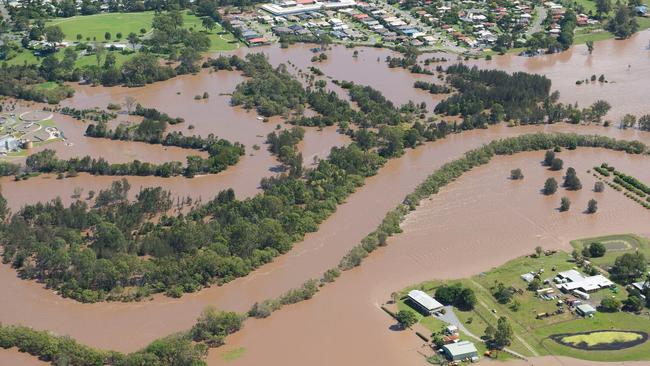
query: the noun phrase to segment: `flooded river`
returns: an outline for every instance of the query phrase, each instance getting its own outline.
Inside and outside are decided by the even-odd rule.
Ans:
[[[190,327],[205,305],[214,305],[219,308],[240,311],[248,310],[252,303],[276,296],[299,285],[309,278],[319,277],[327,269],[336,265],[341,257],[379,224],[386,212],[395,206],[429,174],[443,163],[458,157],[465,151],[496,138],[537,131],[578,131],[584,133],[600,132],[630,139],[641,137],[650,143],[650,135],[604,128],[560,124],[547,126],[512,128],[499,126],[486,130],[471,131],[410,150],[403,157],[391,161],[345,202],[330,218],[323,222],[318,232],[310,234],[287,254],[260,268],[249,275],[220,287],[212,287],[179,299],[156,296],[153,301],[138,303],[115,303],[83,304],[60,297],[37,283],[18,279],[15,272],[6,265],[0,266],[0,286],[13,296],[0,298],[0,321],[11,324],[18,323],[41,329],[50,329],[59,334],[66,334],[90,345],[124,351],[132,351],[163,335]],[[320,299],[328,297],[319,294]]]
[[[360,267],[345,273],[332,286],[327,286],[311,300],[285,308],[266,319],[250,321],[241,332],[229,337],[226,347],[210,352],[209,365],[225,364],[220,353],[242,346],[247,352],[232,365],[258,365],[262,363],[277,365],[331,365],[335,364],[380,365],[422,365],[426,361],[416,352],[422,342],[413,333],[389,330],[394,323],[378,306],[390,299],[390,293],[411,284],[435,278],[446,279],[467,277],[501,264],[506,261],[532,252],[536,246],[566,250],[570,250],[569,241],[575,238],[622,232],[632,232],[650,236],[650,212],[621,193],[608,188],[604,193],[595,193],[591,190],[596,179],[585,171],[605,161],[626,172],[634,172],[643,181],[650,181],[650,158],[594,149],[561,152],[566,167],[575,166],[584,188],[576,192],[568,192],[561,188],[554,196],[544,196],[539,192],[547,177],[554,177],[561,181],[562,172],[551,172],[540,165],[544,152],[531,152],[496,158],[488,165],[476,168],[442,190],[409,215],[403,224],[403,233],[389,239],[388,246],[373,253]],[[599,212],[591,216],[583,213],[590,198],[598,199]],[[561,196],[568,196],[572,202],[571,210],[561,214],[557,209]],[[523,181],[508,180],[510,169],[521,168],[525,176]]]
[[[607,191],[599,200],[600,211],[592,217],[579,213],[591,196],[592,179],[583,170],[605,160],[649,182],[648,159],[595,150],[562,153],[566,165],[578,168],[585,190],[570,194],[575,210],[564,216],[554,211],[560,195],[547,199],[537,194],[548,172],[538,166],[541,153],[496,158],[491,165],[475,169],[409,216],[403,234],[391,239],[390,246],[374,253],[362,267],[344,274],[334,285],[325,287],[314,299],[282,310],[268,319],[249,321],[243,331],[228,339],[228,347],[210,353],[210,364],[222,364],[220,352],[243,345],[248,351],[236,364],[411,364],[424,362],[414,350],[420,345],[408,334],[387,330],[392,323],[377,307],[391,292],[413,282],[434,277],[457,277],[475,273],[532,250],[535,246],[564,247],[572,237],[613,232],[647,232],[648,212],[621,195]],[[190,327],[205,305],[214,305],[221,309],[246,311],[253,302],[274,297],[336,265],[341,257],[379,224],[385,213],[396,205],[439,165],[496,138],[537,131],[569,131],[604,134],[626,139],[639,139],[650,144],[650,134],[602,127],[560,125],[510,128],[503,126],[468,132],[422,146],[388,163],[314,232],[285,255],[245,277],[220,287],[212,287],[176,300],[157,295],[153,300],[140,303],[81,304],[45,290],[41,284],[20,280],[11,268],[0,264],[0,288],[10,296],[0,297],[0,322],[25,325],[69,335],[88,345],[130,352],[161,336]],[[84,108],[123,102],[126,95],[135,97],[141,103],[187,121],[171,128],[205,136],[209,133],[247,145],[247,155],[236,165],[219,174],[196,178],[129,178],[135,195],[138,187],[160,185],[177,195],[208,199],[222,189],[232,186],[241,198],[257,193],[260,178],[271,175],[278,162],[265,150],[264,137],[276,127],[277,119],[263,124],[254,113],[229,106],[229,94],[242,78],[236,72],[198,73],[139,88],[105,88],[79,87],[75,96],[64,104]],[[508,56],[475,63],[511,71],[520,70],[545,74],[561,92],[564,102],[590,103],[601,97],[613,104],[612,116],[624,113],[650,113],[647,98],[650,76],[649,32],[642,32],[626,42],[599,41],[590,57],[582,45],[564,53],[532,59]],[[388,69],[383,60],[389,52],[372,48],[361,48],[357,59],[352,58],[353,49],[334,47],[327,61],[315,65],[333,78],[375,86],[398,105],[412,99],[432,107],[437,98],[411,87],[414,80],[431,78],[399,69]],[[117,178],[82,175],[76,178],[59,180],[45,176],[17,183],[6,177],[0,180],[4,194],[14,210],[24,204],[61,196],[68,203],[75,187],[98,191]],[[97,148],[96,154],[111,154],[110,149],[121,150],[114,158],[135,156],[175,160],[183,149],[160,153],[159,147],[136,143],[115,144],[88,138],[75,154]],[[349,140],[330,127],[321,131],[310,128],[300,146],[306,164],[326,155],[330,147],[347,144]],[[276,46],[254,49],[268,53],[273,64],[290,61],[305,71],[311,64],[309,47],[297,45],[285,51]],[[610,84],[575,86],[576,79],[604,73]],[[505,178],[513,167],[523,168],[526,179],[519,187]],[[197,102],[193,96],[207,91],[211,97]],[[158,148],[159,156],[138,149]],[[0,365],[3,359],[13,351],[0,352]],[[68,120],[61,127],[82,122]]]

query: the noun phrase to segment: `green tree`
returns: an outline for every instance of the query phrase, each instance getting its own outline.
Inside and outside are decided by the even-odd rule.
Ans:
[[[94,44],[94,48],[95,56],[98,68],[101,64],[103,58],[106,53],[106,49],[102,43],[98,42]]]
[[[550,150],[549,150],[547,151],[546,151],[543,163],[544,166],[551,166],[552,163],[556,156],[554,151]]]
[[[644,254],[640,252],[633,253],[626,253],[616,258],[614,265],[612,267],[610,272],[614,280],[624,284],[627,284],[643,276],[646,271],[647,263]]]
[[[611,32],[618,38],[622,39],[629,38],[633,34],[638,31],[639,26],[635,18],[632,10],[626,6],[621,4],[617,9],[614,17],[610,19],[607,25],[607,29]]]
[[[210,31],[214,29],[216,25],[215,21],[210,17],[208,16],[202,18],[202,26],[208,31]]]
[[[218,311],[213,307],[207,307],[201,314],[195,325],[192,328],[190,332],[193,340],[199,342],[205,342],[212,347],[222,345],[225,337],[241,329],[244,321],[244,317],[238,313],[232,312]]]
[[[605,187],[604,183],[600,181],[596,181],[594,185],[594,192],[595,192],[599,193],[604,191]]]
[[[111,33],[109,32],[105,32],[104,37],[105,40],[108,41],[112,38]]]
[[[56,26],[50,26],[45,28],[45,36],[46,40],[50,43],[53,50],[56,49],[57,44],[62,42],[65,37],[65,35],[61,29],[58,25],[54,25]]]
[[[524,176],[521,169],[517,168],[518,169],[511,170],[511,179],[516,180],[520,180],[524,178]]]
[[[545,182],[543,190],[544,195],[550,195],[554,194],[557,190],[558,186],[557,181],[553,178],[548,178]]]
[[[94,233],[94,239],[91,247],[96,253],[98,258],[107,258],[109,259],[119,253],[125,253],[128,245],[128,242],[120,230],[113,223],[103,222],[98,224]]]
[[[136,46],[139,41],[139,39],[136,33],[132,32],[130,32],[127,37],[128,42],[131,44],[133,50],[135,50]]]
[[[566,176],[565,174],[564,179],[563,185],[566,189],[571,190],[580,190],[582,187],[581,183],[578,177],[577,176],[575,169],[571,167],[569,167],[566,172]]]
[[[568,197],[562,197],[561,200],[560,207],[560,211],[563,212],[568,211],[570,208],[571,202]]]
[[[588,200],[587,213],[591,214],[596,213],[598,209],[597,202],[596,200],[592,199]]]
[[[593,103],[590,107],[591,115],[591,120],[594,122],[600,123],[601,119],[608,113],[611,108],[611,106],[607,101],[601,100],[597,100],[597,101]]]
[[[606,249],[605,245],[599,242],[591,242],[588,247],[589,257],[596,258],[602,257],[606,254]]]
[[[9,212],[8,205],[6,200],[2,194],[2,191],[0,186],[0,223],[1,223],[6,219]]]
[[[611,297],[607,297],[602,300],[600,305],[599,307],[601,311],[608,312],[617,312],[621,309],[622,305],[621,301],[617,299]]]
[[[631,295],[624,301],[623,306],[624,311],[637,312],[643,310],[644,306],[644,302],[642,298],[640,296],[636,295]]]
[[[411,311],[407,310],[401,310],[396,313],[395,317],[398,322],[402,327],[404,329],[411,327],[413,325],[417,322],[417,318],[415,314]]]
[[[511,344],[514,333],[511,326],[508,321],[506,317],[501,316],[497,322],[497,326],[493,341],[493,345],[498,349],[503,349]]]
[[[602,19],[604,15],[608,14],[612,9],[612,7],[611,0],[596,0],[596,11],[600,19],[601,18]]]
[[[554,158],[552,161],[550,166],[550,170],[557,171],[562,170],[563,168],[563,160],[559,158]]]

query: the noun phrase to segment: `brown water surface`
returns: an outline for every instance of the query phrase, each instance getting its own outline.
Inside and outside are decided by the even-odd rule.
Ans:
[[[219,354],[235,347],[243,347],[248,351],[232,365],[258,365],[262,363],[289,365],[331,365],[335,364],[380,365],[420,365],[426,362],[417,352],[422,342],[410,332],[394,331],[389,328],[394,322],[378,306],[390,298],[390,293],[411,284],[431,279],[463,278],[486,270],[532,251],[538,245],[547,248],[570,250],[569,240],[576,238],[624,232],[650,235],[650,212],[621,193],[608,188],[603,194],[591,191],[596,179],[585,171],[605,161],[623,171],[632,173],[644,181],[650,181],[649,157],[592,149],[581,149],[560,154],[566,165],[576,168],[584,188],[576,193],[560,189],[555,195],[545,196],[539,192],[547,177],[554,177],[561,181],[562,172],[552,172],[541,166],[543,152],[530,152],[495,158],[487,165],[476,168],[423,202],[417,210],[409,214],[403,225],[403,233],[389,239],[388,246],[372,254],[360,267],[345,273],[336,283],[327,286],[311,300],[283,309],[267,319],[248,322],[243,330],[228,338],[226,347],[210,352],[209,365],[225,364]],[[561,196],[568,196],[572,202],[571,210],[561,214],[557,209]],[[592,216],[583,212],[590,198],[598,199],[599,211]],[[524,181],[508,180],[510,170],[518,167],[524,171]]]
[[[331,217],[322,223],[319,231],[309,234],[288,253],[276,259],[273,263],[263,266],[249,275],[220,287],[212,287],[179,299],[156,296],[154,300],[137,303],[114,303],[82,304],[43,289],[41,284],[18,279],[14,270],[6,265],[0,266],[0,287],[13,295],[0,299],[0,322],[12,324],[22,324],[71,336],[90,345],[123,351],[132,351],[163,335],[190,327],[205,305],[214,305],[221,309],[246,311],[254,302],[277,296],[311,278],[317,278],[327,269],[336,265],[341,257],[379,224],[387,211],[395,206],[429,174],[443,163],[460,156],[464,152],[496,138],[537,131],[562,131],[599,132],[629,139],[639,137],[650,142],[650,135],[605,128],[559,124],[557,125],[510,128],[503,126],[496,126],[487,130],[470,131],[410,150],[400,158],[389,161],[376,176],[369,178],[364,186],[348,198]],[[200,182],[201,178],[184,182]]]

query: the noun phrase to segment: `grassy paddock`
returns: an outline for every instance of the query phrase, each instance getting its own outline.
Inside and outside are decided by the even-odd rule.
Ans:
[[[580,239],[574,240],[569,243],[580,252],[586,244],[587,245],[593,242],[599,242],[603,244],[607,250],[604,256],[599,258],[588,258],[591,262],[600,267],[606,268],[614,264],[615,258],[625,253],[632,253],[636,251],[644,253],[646,257],[650,257],[650,246],[649,240],[632,234],[621,234],[617,235],[612,235]]]

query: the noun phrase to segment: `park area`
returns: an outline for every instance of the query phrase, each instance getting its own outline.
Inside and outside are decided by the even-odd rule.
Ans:
[[[105,34],[110,33],[112,42],[121,41],[115,37],[119,32],[122,36],[122,42],[126,43],[126,37],[131,33],[147,36],[152,32],[152,23],[155,13],[151,11],[133,13],[104,13],[87,16],[78,16],[53,20],[48,22],[47,26],[58,25],[65,35],[65,40],[71,42],[77,42],[79,34],[84,41],[105,41]],[[210,52],[229,51],[238,47],[237,41],[230,33],[224,32],[223,28],[217,24],[214,29],[210,30],[203,29],[202,20],[198,17],[188,12],[183,12],[184,28],[208,32],[211,43]]]
[[[541,251],[529,256],[519,258],[471,278],[447,281],[429,281],[404,289],[395,295],[398,310],[409,310],[417,313],[418,323],[434,334],[446,324],[447,315],[422,315],[406,296],[411,289],[421,290],[434,297],[440,287],[458,284],[462,288],[470,288],[477,298],[472,310],[464,310],[447,306],[454,314],[461,326],[461,340],[472,340],[482,351],[487,348],[476,339],[484,337],[488,325],[495,327],[499,317],[506,317],[514,333],[508,349],[523,356],[561,355],[588,360],[611,361],[650,360],[650,342],[647,342],[650,331],[650,317],[647,309],[635,313],[626,311],[604,312],[600,307],[602,299],[617,299],[622,301],[628,298],[628,290],[623,286],[616,284],[592,291],[584,298],[576,297],[573,293],[559,290],[557,279],[560,274],[575,271],[586,277],[595,273],[608,275],[604,268],[609,268],[620,255],[637,251],[648,252],[648,239],[626,234],[576,240],[570,243],[580,252],[586,243],[601,242],[608,250],[601,258],[590,258],[596,269],[587,268],[588,264],[579,266],[571,255],[565,252]],[[578,304],[588,304],[599,311],[588,315],[578,312]],[[523,277],[533,273],[538,282],[534,287]]]
[[[49,21],[45,24],[49,26],[58,25],[65,35],[65,41],[70,43],[81,42],[103,42],[107,49],[113,44],[125,44],[128,52],[110,51],[115,55],[117,67],[134,55],[128,42],[127,37],[129,33],[134,33],[144,39],[152,35],[152,21],[155,13],[153,11],[133,13],[104,13],[86,16],[78,16],[67,18],[57,18]],[[230,51],[240,47],[239,41],[231,34],[226,31],[217,23],[214,29],[207,30],[202,27],[202,19],[186,11],[183,15],[184,27],[207,33],[211,43],[208,53]],[[17,54],[8,60],[8,64],[16,65],[40,63],[42,58],[34,54],[32,50],[21,48]],[[93,65],[97,62],[94,54],[88,54],[80,53],[76,63],[77,67]],[[60,50],[55,54],[61,61],[64,53]],[[110,34],[110,40],[105,39],[106,32]]]

